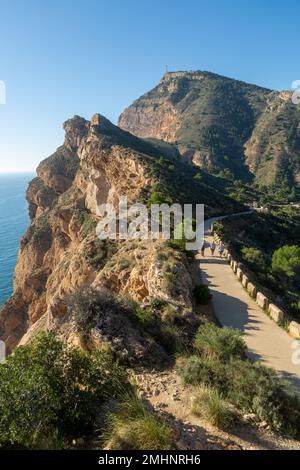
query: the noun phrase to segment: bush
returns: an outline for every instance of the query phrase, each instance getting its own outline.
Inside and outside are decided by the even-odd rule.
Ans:
[[[165,204],[172,204],[172,201],[170,197],[162,192],[163,191],[153,191],[150,196],[148,200],[148,206],[150,206],[153,204],[160,204],[158,205]]]
[[[113,450],[167,450],[171,448],[172,444],[172,430],[167,424],[148,410],[136,395],[128,395],[121,403],[116,405],[115,410],[108,414],[107,419],[107,429],[103,435],[104,441],[104,447]]]
[[[118,397],[128,386],[124,370],[107,354],[96,351],[90,354],[84,353],[77,349],[68,349],[52,334],[39,336],[30,345],[17,348],[12,356],[8,358],[6,364],[0,366],[0,446],[12,444],[28,448],[53,448],[62,447],[65,439],[70,436],[82,435],[91,430],[100,406],[113,396]]]
[[[130,319],[132,324],[146,332],[159,344],[165,349],[165,351],[171,354],[184,352],[183,331],[174,324],[178,318],[178,313],[176,316],[174,313],[168,318],[166,318],[162,321],[154,305],[141,309],[138,305],[134,305],[132,310],[130,313]],[[163,309],[163,304],[158,307]]]
[[[211,300],[212,296],[209,289],[207,285],[201,284],[194,287],[193,294],[198,304],[206,304]]]
[[[254,412],[260,420],[265,420],[272,429],[286,435],[293,436],[300,436],[300,400],[298,395],[284,382],[279,378],[273,370],[256,363],[253,363],[248,360],[232,359],[227,363],[223,363],[216,359],[212,359],[203,357],[191,356],[182,367],[180,371],[183,382],[187,384],[198,385],[202,385],[215,388],[227,400],[244,412]]]
[[[200,327],[196,333],[194,345],[197,351],[202,355],[208,358],[215,359],[222,361],[228,361],[232,358],[245,358],[247,347],[239,331],[226,327],[221,328],[214,324],[207,322]]]
[[[69,296],[67,303],[69,312],[72,316],[77,326],[78,330],[84,333],[89,333],[91,329],[96,326],[100,318],[110,314],[123,314],[131,317],[133,310],[133,303],[123,298],[117,296],[107,289],[96,289],[89,287],[82,287]]]
[[[103,268],[108,259],[115,253],[116,248],[113,243],[108,240],[101,240],[95,237],[95,239],[87,243],[84,249],[84,257],[86,260],[94,269],[99,270]]]
[[[224,393],[226,393],[227,381],[227,366],[219,361],[215,361],[207,358],[196,356],[190,356],[180,369],[179,372],[181,376],[182,380],[184,384],[198,385],[202,385],[210,387],[215,387],[220,390],[223,388]]]
[[[285,245],[274,252],[272,258],[272,271],[276,274],[284,276],[288,279],[295,278],[299,279],[300,275],[300,246],[289,246]]]
[[[181,329],[171,323],[167,324],[162,324],[159,329],[157,333],[154,337],[164,348],[169,354],[181,353],[184,351],[185,347],[184,341]]]
[[[51,246],[52,236],[52,232],[50,227],[48,223],[48,211],[47,211],[35,219],[29,228],[22,241],[22,246],[25,246],[28,242],[32,242],[36,246],[42,246],[45,251]]]
[[[70,295],[67,301],[68,311],[74,320],[79,331],[84,335],[88,335],[91,329],[96,326],[101,319],[111,315],[116,316],[123,315],[128,318],[132,326],[140,330],[143,334],[147,333],[149,335],[169,353],[182,352],[183,348],[182,330],[172,323],[177,317],[171,317],[169,321],[162,322],[159,314],[155,311],[154,307],[142,308],[136,303],[126,298],[121,297],[106,289],[96,289],[89,287],[83,287]]]
[[[255,270],[262,271],[266,269],[266,260],[264,255],[261,250],[255,248],[249,247],[243,247],[241,251],[243,260],[248,263],[251,267],[255,269]]]
[[[299,436],[300,432],[300,401],[299,396],[294,393],[289,384],[282,381],[277,375],[275,371],[258,363],[251,363],[248,361],[234,361],[228,371],[228,381],[231,385],[229,388],[228,398],[237,406],[242,410],[253,412],[257,415],[259,419],[267,422],[273,430],[292,436]]]
[[[202,387],[198,392],[193,403],[192,412],[196,415],[201,416],[207,420],[213,425],[223,429],[230,427],[234,421],[235,415],[230,406],[228,402],[225,401],[217,389],[208,387]]]

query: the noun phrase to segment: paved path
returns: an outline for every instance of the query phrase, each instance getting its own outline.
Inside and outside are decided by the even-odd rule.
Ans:
[[[216,317],[222,325],[237,328],[243,332],[244,338],[248,346],[251,358],[255,360],[259,359],[262,363],[275,369],[285,378],[289,380],[300,390],[300,364],[295,366],[292,362],[292,355],[293,351],[292,346],[293,341],[284,330],[277,326],[260,308],[253,299],[251,299],[237,279],[226,260],[210,256],[210,250],[206,249],[204,258],[199,253],[196,258],[200,260],[200,266],[202,273],[203,281],[209,285],[213,296],[213,304]],[[212,218],[205,223],[205,238],[207,242],[213,241],[209,230],[212,220]]]

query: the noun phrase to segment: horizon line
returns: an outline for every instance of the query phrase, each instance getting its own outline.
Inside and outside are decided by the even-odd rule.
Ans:
[[[36,173],[36,170],[21,169],[15,170],[17,169],[1,170],[0,168],[0,174],[9,174],[32,173]]]

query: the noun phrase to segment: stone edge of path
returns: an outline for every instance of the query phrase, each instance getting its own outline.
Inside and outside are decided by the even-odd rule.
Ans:
[[[252,282],[250,282],[248,277],[243,271],[240,265],[240,263],[235,260],[229,251],[225,248],[223,256],[226,258],[237,278],[241,283],[243,287],[251,298],[256,301],[257,305],[281,328],[283,323],[286,322],[288,323],[287,333],[292,337],[296,339],[300,339],[300,324],[295,321],[289,321],[287,314],[274,304],[261,292],[258,289]],[[222,240],[214,230],[212,223],[212,233],[215,241],[218,245]],[[224,242],[221,243],[225,246]]]

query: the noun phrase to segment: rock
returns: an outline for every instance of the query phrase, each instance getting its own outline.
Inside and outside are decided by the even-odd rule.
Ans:
[[[261,421],[263,422],[260,422],[258,426],[263,429],[268,428],[268,423],[265,421]]]
[[[270,316],[276,323],[280,323],[284,321],[285,315],[283,311],[273,304],[270,304],[269,307],[269,312]]]
[[[250,282],[248,282],[247,287],[247,291],[252,298],[255,299],[256,299],[257,290],[256,286],[255,286]]]
[[[189,449],[187,443],[185,442],[181,439],[179,440],[175,443],[175,445],[176,449],[181,451],[186,450],[188,450]]]
[[[248,288],[247,287],[249,280],[246,274],[243,274],[242,279],[242,284],[244,288]]]
[[[266,296],[260,292],[257,292],[256,299],[257,304],[264,310],[267,310],[269,302]]]
[[[237,450],[242,450],[242,447],[235,443],[232,443],[228,444],[225,448],[225,450],[234,450],[239,451]]]
[[[83,438],[79,437],[80,438],[73,439],[72,442],[72,446],[75,447],[80,447],[84,446],[85,442]]]
[[[237,268],[236,271],[237,278],[241,281],[243,276],[243,273],[241,269],[239,268]]]
[[[291,321],[289,325],[289,332],[291,336],[297,339],[300,339],[300,324],[294,321]]]
[[[237,271],[238,263],[236,261],[232,260],[231,262],[231,266],[234,273],[238,272]]]
[[[253,422],[257,420],[257,417],[255,413],[248,413],[243,415],[243,419],[246,421]]]
[[[168,406],[167,403],[163,402],[160,402],[156,405],[160,408],[166,408]]]
[[[205,450],[206,448],[206,439],[201,440],[196,438],[193,443],[191,447],[192,450]]]

